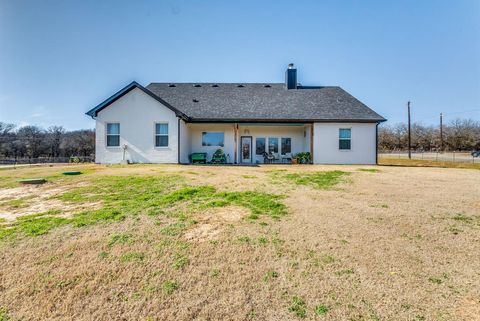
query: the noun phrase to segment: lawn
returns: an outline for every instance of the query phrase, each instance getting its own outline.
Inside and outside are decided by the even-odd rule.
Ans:
[[[0,170],[0,320],[74,319],[79,320],[193,320],[475,320],[480,314],[480,212],[479,208],[480,172],[476,169],[389,166],[294,166],[227,167],[156,165],[104,166],[96,165],[74,165]],[[43,176],[49,182],[39,186],[20,186],[17,179]],[[84,174],[76,176],[62,176],[64,170],[80,170]]]

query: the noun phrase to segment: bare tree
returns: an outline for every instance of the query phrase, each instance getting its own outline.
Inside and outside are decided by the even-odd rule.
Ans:
[[[469,119],[454,119],[444,126],[444,146],[446,150],[452,150],[463,151],[476,150],[480,149],[480,122]],[[438,126],[427,126],[415,122],[412,126],[412,146],[414,150],[420,150],[431,151],[440,149],[440,132]],[[382,150],[405,150],[407,147],[407,131],[405,123],[400,123],[393,126],[383,125],[379,126],[379,148]]]
[[[10,145],[15,139],[15,134],[14,130],[16,125],[0,122],[0,156],[10,156],[10,155],[12,151],[10,147]]]
[[[52,157],[57,157],[59,156],[61,151],[60,148],[64,134],[65,134],[65,129],[61,126],[51,126],[47,129],[46,138],[46,142],[50,151],[50,153]]]
[[[39,157],[42,153],[42,148],[44,133],[42,129],[36,126],[24,126],[19,129],[17,133],[17,138],[21,140],[25,144],[26,156],[29,158],[35,158]]]

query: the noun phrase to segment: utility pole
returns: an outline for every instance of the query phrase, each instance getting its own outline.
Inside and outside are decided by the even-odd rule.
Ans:
[[[442,153],[443,149],[443,115],[444,114],[440,113],[440,150]]]
[[[410,108],[410,102],[409,100],[407,104],[408,114],[408,156],[410,160],[411,158],[411,125]]]

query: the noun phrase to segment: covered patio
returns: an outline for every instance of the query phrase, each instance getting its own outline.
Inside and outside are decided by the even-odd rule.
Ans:
[[[224,163],[231,164],[261,164],[265,163],[280,164],[290,164],[294,156],[299,153],[308,153],[312,154],[313,130],[312,124],[306,123],[186,123],[182,126],[180,135],[182,143],[181,148],[181,157],[182,163],[192,163],[201,158],[207,163],[216,162],[217,158],[215,152],[220,148],[224,153]]]

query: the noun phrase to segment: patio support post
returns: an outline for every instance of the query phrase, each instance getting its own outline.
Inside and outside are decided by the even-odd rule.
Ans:
[[[237,144],[238,138],[237,139],[238,133],[238,124],[236,123],[234,123],[234,164],[237,164],[237,158],[238,148]]]

